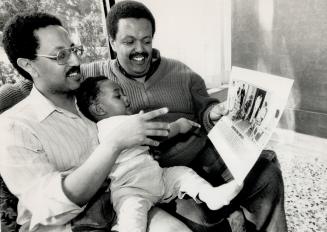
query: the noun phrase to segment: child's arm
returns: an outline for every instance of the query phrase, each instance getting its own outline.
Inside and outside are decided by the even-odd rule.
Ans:
[[[170,122],[170,126],[168,138],[171,138],[177,135],[178,134],[184,134],[195,128],[200,128],[201,126],[201,125],[197,123],[192,121],[185,118],[181,118],[177,120],[171,123]]]

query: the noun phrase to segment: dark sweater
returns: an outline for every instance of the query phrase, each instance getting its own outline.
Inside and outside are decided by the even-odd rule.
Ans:
[[[22,80],[12,84],[5,84],[0,87],[0,113],[13,106],[19,102],[27,96],[30,92],[32,88],[33,84],[31,81],[26,80]]]

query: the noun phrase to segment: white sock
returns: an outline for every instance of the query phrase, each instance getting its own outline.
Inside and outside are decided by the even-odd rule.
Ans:
[[[217,187],[213,187],[209,185],[207,185],[199,190],[199,199],[207,204],[208,208],[212,210],[217,210],[224,206],[229,204],[232,199],[239,193],[242,187],[242,186],[238,185],[235,180],[232,181],[227,183],[219,186]]]

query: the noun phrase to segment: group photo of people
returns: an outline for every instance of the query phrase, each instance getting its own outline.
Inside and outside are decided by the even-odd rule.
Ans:
[[[265,120],[270,106],[269,99],[270,101],[270,95],[264,90],[251,85],[247,83],[237,82],[232,83],[232,90],[230,93],[228,105],[229,107],[229,113],[228,117],[232,120],[233,125],[234,125],[239,129],[241,133],[245,135],[253,141],[257,142],[271,123],[270,120]],[[264,119],[266,122],[264,124]]]
[[[1,231],[57,231],[116,231],[123,232],[254,231],[287,232],[287,226],[284,205],[284,189],[281,171],[272,151],[264,151],[247,177],[242,184],[236,183],[220,156],[206,136],[219,119],[229,111],[233,121],[256,141],[260,136],[261,124],[265,119],[269,105],[269,100],[264,90],[242,83],[233,89],[235,95],[228,106],[215,97],[208,94],[204,79],[181,60],[174,59],[161,54],[159,48],[153,48],[153,41],[156,37],[157,23],[155,15],[142,1],[124,0],[108,5],[105,18],[95,19],[92,13],[98,8],[89,6],[89,1],[80,1],[81,6],[89,10],[89,15],[82,15],[77,11],[69,16],[86,21],[86,26],[79,29],[87,36],[83,39],[76,38],[76,28],[69,25],[69,18],[59,17],[66,10],[72,10],[79,1],[70,1],[66,8],[62,7],[65,2],[51,3],[59,8],[51,14],[47,10],[51,5],[32,5],[33,10],[15,12],[14,7],[6,12],[6,20],[1,27],[3,49],[10,65],[19,74],[14,83],[4,82],[0,88],[1,109],[0,120]],[[107,38],[93,39],[99,35],[88,32],[94,25],[91,19],[106,23]],[[27,9],[29,1],[20,1],[20,7]],[[86,43],[93,44],[96,49],[92,50]],[[107,41],[110,45],[106,50],[104,45]]]

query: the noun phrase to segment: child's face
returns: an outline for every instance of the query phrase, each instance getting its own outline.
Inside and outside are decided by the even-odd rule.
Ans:
[[[109,81],[105,81],[101,84],[100,91],[101,91],[98,97],[98,101],[102,108],[106,113],[108,117],[120,115],[127,115],[131,114],[130,105],[130,103],[128,99],[123,92],[120,86],[117,84],[113,82]]]

